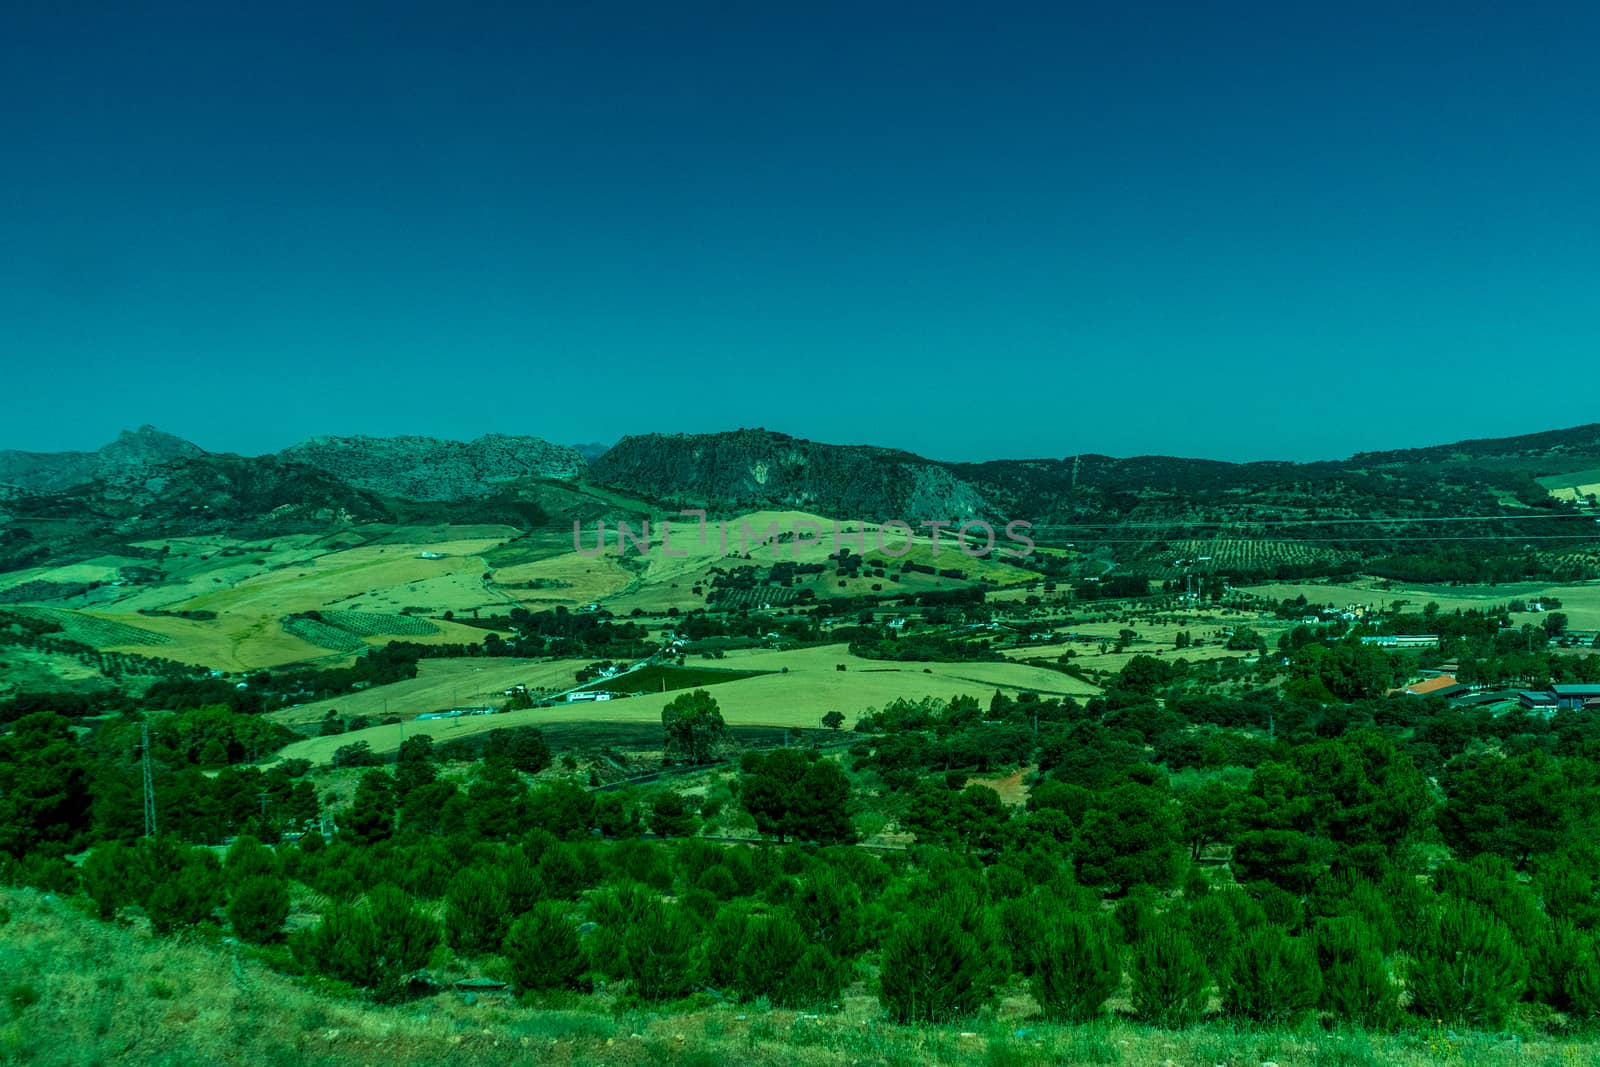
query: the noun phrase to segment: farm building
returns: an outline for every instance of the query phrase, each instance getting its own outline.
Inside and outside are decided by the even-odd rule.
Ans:
[[[1480,707],[1516,701],[1520,698],[1517,690],[1499,690],[1482,692],[1468,692],[1450,697],[1450,701],[1453,706],[1465,708],[1472,707]]]
[[[1470,687],[1460,683],[1451,675],[1441,674],[1404,687],[1400,691],[1413,696],[1441,696],[1447,698],[1470,693]]]
[[[1591,700],[1600,700],[1600,684],[1564,684],[1552,686],[1550,691],[1556,702],[1557,706],[1563,709],[1581,709]]]
[[[1557,706],[1556,698],[1553,693],[1524,690],[1518,693],[1518,698],[1525,708],[1537,710],[1554,710]]]
[[[576,691],[565,694],[567,702],[592,701],[610,701],[614,695],[608,691]]]
[[[1439,643],[1439,637],[1435,635],[1380,635],[1360,637],[1360,642],[1364,645],[1373,645],[1385,648],[1414,648],[1437,647]]]

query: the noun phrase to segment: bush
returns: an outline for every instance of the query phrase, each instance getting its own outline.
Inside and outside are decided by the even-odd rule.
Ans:
[[[177,869],[171,872],[154,886],[145,905],[153,930],[159,934],[166,934],[180,928],[193,926],[211,919],[217,908],[224,903],[224,891],[219,864],[211,853],[202,849],[189,849]]]
[[[919,908],[897,925],[885,940],[880,968],[880,1000],[894,1020],[901,1023],[937,1023],[972,1014],[993,996],[990,953],[974,935],[954,924],[954,917],[937,910]]]
[[[1197,1022],[1205,1012],[1210,981],[1203,959],[1192,944],[1188,933],[1171,919],[1163,921],[1139,943],[1133,955],[1131,968],[1132,980],[1131,996],[1134,1013],[1143,1021],[1165,1028],[1182,1028]]]
[[[539,904],[512,923],[503,943],[503,952],[510,964],[513,980],[521,992],[578,987],[584,964],[580,942],[576,929],[566,916],[561,905],[547,902]]]
[[[227,851],[223,866],[228,883],[236,886],[251,878],[260,876],[281,877],[282,873],[281,865],[275,853],[256,838],[247,834],[237,838]]]
[[[1337,1019],[1371,1029],[1381,1029],[1393,1023],[1397,1008],[1398,989],[1387,968],[1379,940],[1361,921],[1348,917],[1337,917],[1319,922],[1313,940],[1322,977],[1322,991],[1319,1006]]]
[[[457,873],[447,886],[445,917],[448,942],[453,949],[465,955],[474,955],[498,950],[506,935],[511,916],[506,874],[499,867],[470,867]]]
[[[1203,958],[1208,971],[1219,980],[1224,975],[1231,955],[1240,938],[1240,927],[1229,897],[1244,895],[1235,890],[1225,890],[1206,895],[1195,902],[1188,910],[1188,922],[1193,942]]]
[[[281,876],[257,875],[245,879],[239,883],[228,906],[227,913],[235,935],[250,943],[263,944],[278,939],[289,912],[289,898],[285,882]]]
[[[1291,938],[1277,925],[1264,925],[1244,933],[1233,952],[1220,990],[1224,1011],[1229,1015],[1268,1025],[1291,1026],[1298,1024],[1317,1006],[1322,984],[1315,956],[1309,943],[1303,939]]]
[[[765,997],[773,1004],[784,1007],[799,1008],[827,1005],[836,999],[846,977],[845,969],[835,957],[820,945],[811,944],[800,926],[786,909],[779,909],[770,914],[751,916],[745,924],[743,940],[736,957],[734,989],[742,999]]]
[[[410,976],[425,965],[440,939],[439,927],[433,919],[412,906],[409,898],[399,889],[386,885],[372,891],[364,907],[335,904],[325,913],[319,925],[292,938],[290,947],[296,960],[309,970],[368,989],[381,1002],[399,1000],[407,990]]]
[[[1576,1013],[1591,1020],[1600,1014],[1600,941],[1589,935],[1579,935],[1574,939],[1572,961],[1563,984],[1565,995]]]
[[[1032,992],[1045,1016],[1053,1020],[1074,1023],[1087,1022],[1099,1016],[1106,1001],[1121,983],[1121,959],[1108,922],[1099,917],[1067,912],[1053,917],[1045,923],[1033,951]]]
[[[633,993],[646,1000],[669,1000],[683,997],[691,991],[699,972],[700,934],[688,916],[677,907],[657,901],[651,901],[635,915],[623,934],[623,970]]]
[[[1529,973],[1525,957],[1503,925],[1478,906],[1464,901],[1447,901],[1432,918],[1419,940],[1407,984],[1412,996],[1412,1007],[1419,1015],[1482,1029],[1502,1028],[1511,1008],[1521,995]]]

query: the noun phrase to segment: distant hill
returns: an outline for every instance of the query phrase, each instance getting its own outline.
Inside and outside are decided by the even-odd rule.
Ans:
[[[457,501],[493,496],[502,484],[522,477],[563,481],[578,478],[589,465],[578,449],[556,445],[536,437],[489,434],[466,443],[419,436],[380,437],[317,437],[279,452],[279,459],[304,464],[332,475],[351,486],[391,496],[420,501]]]
[[[146,424],[135,431],[123,431],[115,441],[94,452],[75,451],[47,453],[0,450],[0,482],[34,493],[57,493],[98,480],[110,483],[124,483],[140,479],[171,463],[196,458],[205,454],[202,448]]]
[[[821,444],[757,428],[723,433],[683,435],[653,434],[625,437],[594,462],[589,475],[595,482],[666,502],[728,510],[765,506],[803,508],[826,514],[875,520],[962,519],[995,514],[979,491],[953,474],[949,466],[906,452],[873,446]]]
[[[627,436],[610,448],[560,446],[532,436],[487,435],[466,443],[423,437],[319,437],[267,456],[220,455],[146,425],[93,452],[0,452],[0,569],[125,550],[131,542],[177,533],[226,532],[270,537],[274,531],[335,528],[354,523],[496,523],[532,529],[648,508],[705,507],[721,514],[762,507],[794,508],[861,521],[1032,521],[1041,544],[1069,545],[1124,573],[1174,577],[1198,558],[1240,574],[1296,577],[1393,556],[1433,553],[1436,572],[1470,576],[1479,572],[1444,558],[1453,554],[1541,555],[1550,574],[1586,574],[1597,568],[1588,480],[1600,466],[1600,423],[1564,430],[1415,449],[1365,453],[1337,461],[1237,463],[1167,456],[1119,458],[1099,454],[951,464],[890,448],[815,442],[765,430]]]

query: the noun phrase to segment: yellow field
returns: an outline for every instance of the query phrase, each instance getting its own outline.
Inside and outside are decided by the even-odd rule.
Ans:
[[[553,558],[493,570],[493,582],[501,594],[514,599],[533,611],[545,610],[556,605],[577,606],[605,600],[624,591],[634,579],[634,574],[619,564],[613,555],[596,558],[570,553]],[[514,588],[528,582],[545,583],[545,588]]]
[[[575,672],[591,660],[577,659],[546,661],[514,659],[473,659],[422,660],[418,665],[418,677],[381,687],[270,713],[266,717],[290,725],[320,722],[329,710],[336,710],[345,716],[363,715],[373,717],[396,715],[408,718],[422,713],[456,707],[503,703],[505,690],[519,684],[534,688],[565,689],[575,684]]]
[[[217,536],[176,537],[140,543],[150,558],[104,557],[67,567],[39,568],[6,575],[0,589],[32,581],[107,583],[71,601],[43,602],[40,607],[81,611],[93,619],[121,622],[150,632],[157,644],[108,646],[231,671],[276,667],[306,660],[328,665],[348,658],[283,631],[282,617],[310,611],[333,610],[430,616],[441,632],[409,639],[424,643],[482,641],[483,631],[440,621],[442,613],[500,615],[519,604],[533,611],[598,603],[619,615],[704,607],[713,569],[769,565],[780,560],[821,564],[836,548],[832,519],[801,511],[759,511],[729,522],[725,546],[718,525],[708,525],[704,540],[692,518],[673,523],[670,556],[662,550],[660,525],[652,526],[649,552],[618,555],[616,525],[607,524],[607,552],[596,559],[572,550],[570,538],[544,539],[530,553],[502,552],[510,565],[494,568],[484,558],[516,538],[516,530],[502,526],[359,527],[329,535],[297,534],[252,543]],[[913,537],[906,559],[965,572],[968,581],[984,577],[1011,585],[1031,580],[1029,573],[991,559],[969,559],[946,536],[936,557],[929,537]],[[796,586],[823,597],[880,591],[915,592],[966,584],[934,575],[903,573],[899,582],[868,576],[841,581],[831,574],[802,577]],[[160,572],[159,582],[117,585],[118,571],[132,565]],[[869,529],[863,542],[870,564],[897,573],[901,560],[877,555],[875,534]],[[803,540],[763,545],[760,539],[775,526],[786,537],[799,525]],[[211,620],[139,615],[139,610],[215,613]],[[579,544],[595,545],[592,523]],[[367,641],[379,645],[391,638],[379,635]],[[837,544],[859,550],[847,536]],[[734,558],[743,546],[752,559]],[[902,548],[890,534],[889,549]],[[845,523],[842,534],[861,528]]]
[[[823,715],[836,709],[846,716],[845,730],[861,712],[904,698],[972,696],[985,702],[995,691],[1033,690],[1049,695],[1082,697],[1099,692],[1094,686],[1051,670],[1010,663],[889,663],[852,657],[843,644],[791,651],[755,650],[729,652],[717,667],[786,672],[735,680],[710,687],[729,726],[817,727]],[[653,694],[606,702],[521,710],[497,715],[416,722],[410,716],[451,706],[500,702],[502,690],[514,684],[566,688],[583,660],[553,662],[456,660],[423,662],[417,680],[272,714],[271,718],[291,724],[318,722],[331,707],[344,714],[405,716],[405,734],[425,733],[442,742],[509,726],[569,723],[574,721],[659,724],[662,709],[677,693]],[[325,763],[340,746],[364,740],[378,753],[397,750],[402,734],[397,726],[377,726],[362,731],[292,743],[277,758],[303,758]]]

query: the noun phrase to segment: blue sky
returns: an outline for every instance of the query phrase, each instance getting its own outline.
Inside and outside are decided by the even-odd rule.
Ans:
[[[0,448],[89,448],[146,421],[218,450],[265,452],[318,433],[533,434],[560,441],[610,441],[625,433],[766,427],[821,440],[889,444],[942,458],[1167,453],[1233,458],[1316,458],[1593,422],[1600,338],[1600,81],[1593,72],[1600,22],[1596,5],[1004,4],[7,4],[0,40]]]

